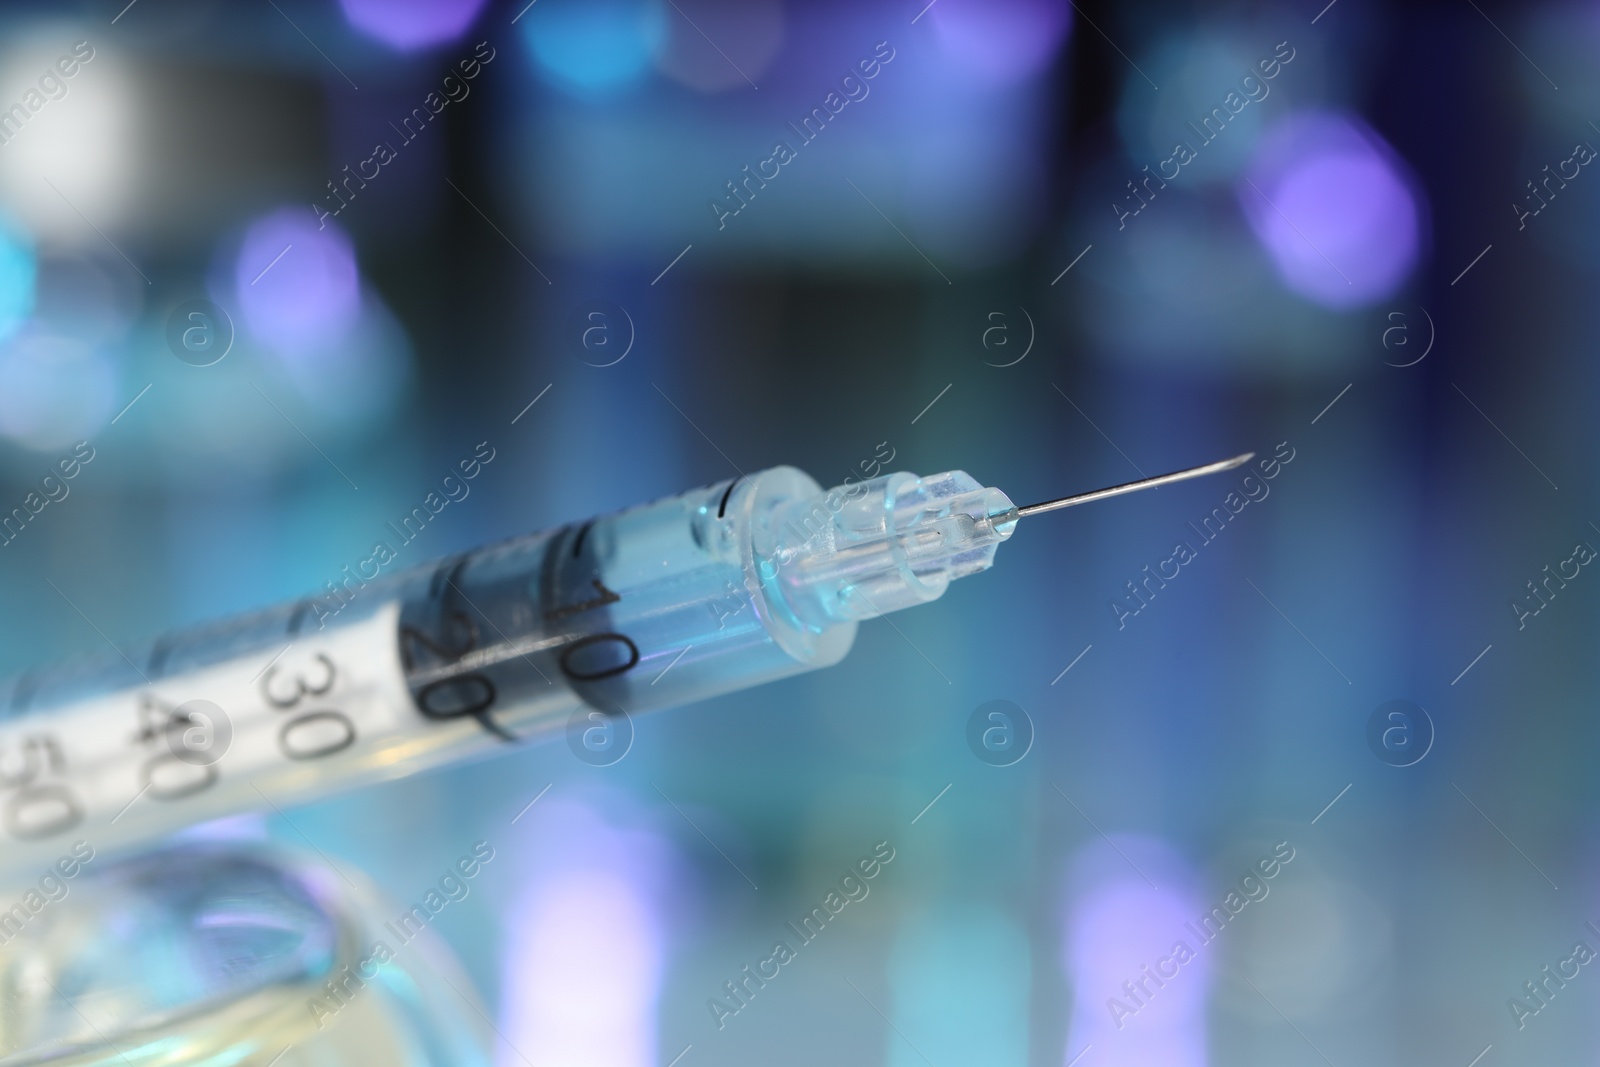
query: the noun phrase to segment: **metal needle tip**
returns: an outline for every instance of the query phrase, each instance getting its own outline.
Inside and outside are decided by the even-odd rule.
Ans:
[[[1030,516],[1142,490],[1162,485],[1234,469],[1246,463],[1254,457],[1255,453],[1248,452],[1232,458],[1178,471],[1071,496],[1025,506],[1015,509],[1016,517]]]

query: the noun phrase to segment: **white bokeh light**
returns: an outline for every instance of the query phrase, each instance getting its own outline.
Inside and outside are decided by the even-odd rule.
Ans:
[[[129,175],[139,123],[134,87],[124,68],[101,46],[87,40],[81,27],[58,26],[34,31],[27,39],[8,42],[0,56],[0,122],[10,115],[11,123],[0,127],[7,137],[0,147],[0,200],[42,240],[77,245],[104,241],[102,234],[124,220],[133,203],[134,185]],[[70,77],[61,72],[73,67]]]

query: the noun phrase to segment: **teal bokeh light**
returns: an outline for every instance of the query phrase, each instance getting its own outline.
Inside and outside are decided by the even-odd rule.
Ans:
[[[617,90],[637,80],[650,66],[666,35],[665,7],[657,0],[557,0],[531,8],[522,22],[523,34],[541,76],[559,87],[581,95]]]
[[[0,217],[0,341],[13,336],[33,311],[36,297],[38,265],[36,254],[31,242],[22,231]]]

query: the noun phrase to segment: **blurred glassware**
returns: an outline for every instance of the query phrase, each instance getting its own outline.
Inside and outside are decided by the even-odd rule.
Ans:
[[[467,997],[468,981],[438,939],[426,931],[381,963],[374,961],[377,945],[395,941],[376,916],[402,913],[366,886],[304,859],[255,844],[193,843],[104,866],[81,841],[63,866],[46,874],[48,897],[35,890],[14,888],[1,900],[18,900],[0,957],[0,1061],[9,1066],[229,1064],[284,1067],[380,1063],[397,1067],[477,1067],[488,1064],[482,1009]],[[342,989],[340,1001],[330,997],[330,984]]]

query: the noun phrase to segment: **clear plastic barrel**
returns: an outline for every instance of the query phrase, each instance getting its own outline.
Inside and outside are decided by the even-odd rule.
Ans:
[[[701,700],[838,662],[852,646],[858,621],[938,598],[952,579],[986,569],[1015,524],[1015,510],[1005,495],[955,471],[922,479],[902,472],[826,491],[801,471],[783,466],[567,527],[512,539],[426,566],[383,575],[399,546],[385,541],[323,594],[252,616],[164,636],[143,648],[19,676],[0,691],[0,879],[54,859],[63,843],[83,839],[105,851],[239,810],[287,806],[333,790],[403,775],[564,729],[571,738],[602,738],[629,714]]]
[[[555,530],[527,535],[430,565],[383,576],[382,559],[400,545],[386,542],[324,594],[246,618],[169,634],[141,648],[24,674],[0,688],[0,877],[54,860],[63,843],[86,838],[103,851],[234,811],[288,805],[340,788],[404,774],[604,718],[703,699],[837,662],[854,641],[855,623],[807,626],[768,602],[770,565],[755,558],[752,540],[766,540],[783,504],[822,494],[816,482],[793,468],[778,468]]]

